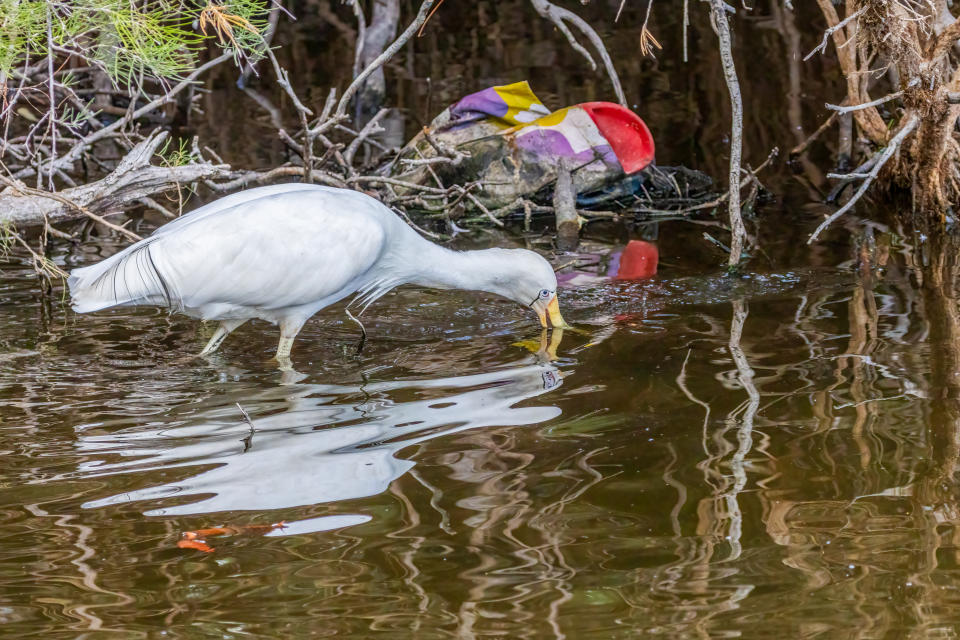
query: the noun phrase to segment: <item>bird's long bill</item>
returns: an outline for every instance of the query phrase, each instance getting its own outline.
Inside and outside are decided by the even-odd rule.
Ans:
[[[547,305],[545,310],[538,307],[536,309],[540,322],[541,326],[545,328],[548,326],[547,319],[549,316],[550,325],[555,328],[569,328],[569,326],[565,321],[562,316],[559,309],[559,303],[556,294]]]

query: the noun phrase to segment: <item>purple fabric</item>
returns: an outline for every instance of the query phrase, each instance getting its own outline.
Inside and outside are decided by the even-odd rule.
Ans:
[[[615,277],[618,273],[623,250],[621,249],[610,254],[610,263],[606,275],[611,278]]]
[[[528,133],[523,133],[515,138],[518,147],[538,155],[571,158],[582,163],[586,163],[599,157],[605,164],[615,167],[619,167],[619,162],[610,145],[601,145],[575,153],[567,138],[559,131],[539,129]]]
[[[449,108],[451,120],[476,119],[478,115],[492,116],[501,118],[507,114],[509,108],[500,95],[491,87],[464,97]]]

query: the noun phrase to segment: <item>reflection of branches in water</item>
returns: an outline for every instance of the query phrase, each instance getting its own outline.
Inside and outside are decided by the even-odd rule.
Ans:
[[[733,585],[728,582],[740,572],[730,564],[739,560],[742,552],[743,518],[740,496],[747,484],[747,458],[753,449],[753,427],[760,405],[761,396],[754,381],[754,374],[741,343],[747,312],[745,303],[739,299],[733,303],[733,319],[728,329],[709,323],[713,327],[711,344],[724,344],[735,368],[717,377],[723,388],[745,392],[748,398],[727,413],[720,429],[710,431],[713,408],[710,403],[696,396],[687,381],[692,349],[688,350],[676,380],[677,387],[693,403],[703,408],[703,423],[700,430],[704,458],[696,465],[704,474],[704,487],[688,487],[675,477],[673,469],[678,456],[672,445],[667,446],[672,458],[662,474],[665,483],[678,491],[671,515],[675,561],[660,568],[652,585],[658,604],[666,597],[674,598],[672,621],[665,629],[706,638],[715,636],[717,616],[738,609],[755,587],[739,577]],[[710,492],[697,503],[697,525],[695,534],[684,535],[680,514],[688,500],[688,493],[706,489]],[[644,610],[648,610],[651,603],[628,597],[631,606]],[[725,543],[730,551],[721,558],[716,553]],[[726,436],[735,431],[737,442],[735,447]]]
[[[413,533],[422,521],[419,513],[411,500],[396,482],[390,485],[390,493],[396,497],[403,507],[403,511],[406,516],[407,522],[406,526],[391,532],[388,537],[392,539],[409,541],[408,544],[400,546],[400,550],[394,554],[397,562],[403,569],[403,582],[409,588],[417,603],[417,617],[409,626],[410,630],[415,631],[420,630],[422,619],[430,609],[430,596],[420,583],[421,572],[415,561],[416,555],[426,542],[426,538]],[[371,630],[387,629],[391,628],[389,624],[382,624],[384,620],[375,620],[371,625]],[[385,614],[384,618],[390,619],[391,614]]]
[[[960,314],[956,306],[957,246],[940,238],[932,238],[917,251],[908,247],[892,252],[883,280],[871,268],[863,269],[848,297],[827,296],[816,303],[826,312],[846,309],[847,346],[830,348],[830,337],[815,331],[821,314],[798,311],[795,326],[820,361],[836,363],[831,384],[811,394],[817,429],[790,442],[812,467],[811,452],[819,452],[829,467],[820,492],[836,498],[822,497],[798,477],[779,481],[797,496],[785,497],[785,491],[758,484],[767,534],[786,550],[783,562],[807,576],[806,590],[824,590],[850,601],[856,637],[879,637],[912,629],[924,632],[945,628],[944,605],[944,550],[956,548],[960,520],[955,483],[960,437],[960,355]],[[915,343],[929,341],[929,350],[914,348]],[[788,465],[779,464],[783,475],[792,474]],[[926,380],[911,372],[931,371]],[[847,462],[852,455],[859,465]]]
[[[451,521],[449,513],[440,503],[443,499],[444,493],[440,488],[430,483],[419,474],[415,469],[411,469],[409,473],[416,480],[426,489],[431,493],[429,505],[442,517],[439,524],[440,529],[446,533],[452,535],[455,533],[450,524]]]
[[[747,393],[748,397],[737,432],[738,447],[731,459],[730,464],[734,479],[733,485],[725,497],[730,518],[729,537],[731,548],[729,559],[734,561],[741,555],[742,514],[738,499],[747,482],[745,463],[746,457],[752,446],[753,423],[759,406],[760,396],[753,382],[754,372],[750,367],[740,343],[744,324],[748,313],[742,299],[733,302],[733,319],[731,324],[729,348],[737,370],[737,379],[742,389]],[[728,422],[732,429],[736,422],[735,411],[728,415]]]
[[[98,573],[87,561],[94,557],[96,552],[88,542],[94,530],[89,526],[74,522],[76,516],[72,514],[50,514],[38,504],[28,504],[23,507],[35,517],[55,518],[54,525],[62,528],[67,539],[60,548],[75,547],[79,554],[69,560],[81,574],[80,584],[89,593],[110,596],[110,601],[93,604],[86,603],[82,604],[64,603],[65,608],[64,613],[85,623],[83,629],[89,631],[111,631],[104,624],[103,620],[94,611],[99,608],[123,606],[131,604],[135,601],[133,597],[125,593],[108,590],[98,585]],[[77,532],[76,536],[69,534],[73,529]]]
[[[885,272],[825,292],[809,291],[801,299],[751,300],[748,320],[692,313],[665,326],[670,332],[650,350],[680,371],[674,386],[660,367],[649,379],[674,388],[671,400],[649,399],[641,382],[619,391],[638,400],[626,421],[596,432],[541,438],[536,428],[510,428],[492,421],[483,432],[458,432],[397,454],[419,465],[391,482],[388,494],[363,498],[362,505],[383,515],[363,528],[288,540],[263,554],[304,572],[276,578],[279,597],[291,597],[288,586],[321,594],[309,615],[343,612],[339,627],[429,631],[482,635],[588,637],[581,627],[613,617],[676,637],[712,637],[737,631],[748,637],[774,611],[785,628],[839,637],[900,637],[949,628],[960,531],[955,484],[957,433],[957,329],[951,251],[926,249],[894,252]],[[218,413],[199,411],[235,449],[242,426],[232,401],[240,400],[251,410],[260,435],[274,413],[319,411],[336,399],[335,408],[369,418],[377,403],[393,400],[392,413],[412,395],[433,404],[447,393],[437,387],[410,392],[363,385],[378,394],[359,408],[360,391],[288,386],[268,398],[250,397],[252,385],[231,386],[239,396],[218,398]],[[148,563],[169,571],[168,586],[158,579],[160,598],[171,601],[170,620],[180,626],[230,609],[220,597],[210,599],[201,613],[184,594],[184,559],[143,555]],[[591,379],[591,395],[555,394],[587,416],[596,403],[617,406],[608,353],[619,353],[625,336],[617,332],[602,346],[581,351],[583,362],[610,365]],[[633,431],[649,400],[656,420],[663,405],[678,412],[662,421],[672,430],[649,444]],[[124,444],[130,423],[115,423],[77,432],[77,446],[106,435]],[[108,574],[99,546],[99,585],[134,594],[137,584],[118,570]],[[612,460],[629,472],[636,451],[647,451],[652,465],[608,483],[619,467],[603,467]],[[742,555],[733,562],[727,537],[736,523],[740,516]],[[165,431],[198,417],[196,407],[166,416]],[[623,599],[583,616],[588,599],[611,594]],[[110,534],[123,554],[129,534]],[[100,522],[125,525],[114,509]],[[542,390],[542,379],[530,371],[530,389]],[[307,429],[325,420],[322,410],[306,423]],[[356,503],[315,506],[322,513]],[[94,612],[110,627],[115,624],[102,608]],[[743,386],[745,365],[756,396]],[[29,401],[45,392],[25,387]],[[545,403],[531,395],[523,408]],[[638,441],[632,451],[617,440]],[[298,442],[315,438],[306,429]]]
[[[960,247],[957,239],[937,234],[930,238],[921,275],[921,292],[930,345],[930,367],[927,442],[930,462],[926,465],[915,485],[912,499],[917,529],[923,532],[917,570],[910,579],[920,586],[922,595],[914,601],[914,614],[919,625],[930,626],[931,612],[941,603],[941,588],[934,575],[939,565],[938,552],[942,545],[943,529],[947,534],[948,544],[952,546],[960,535],[960,492],[956,487],[958,464],[960,457],[960,310],[957,305],[957,287],[960,274],[957,258]]]
[[[443,465],[458,483],[470,486],[458,500],[451,491],[434,497],[437,502],[455,500],[458,511],[468,510],[460,518],[464,526],[455,528],[468,536],[466,550],[474,560],[461,563],[457,581],[469,588],[457,608],[457,636],[467,638],[488,634],[487,622],[508,611],[511,624],[519,625],[545,623],[555,639],[569,637],[561,618],[563,605],[573,598],[573,580],[578,572],[567,559],[565,551],[573,540],[567,530],[565,508],[579,503],[585,493],[612,475],[601,471],[593,460],[607,451],[606,446],[580,453],[552,464],[549,471],[530,472],[537,456],[524,452],[516,433],[504,429],[471,433],[461,439],[459,446],[471,445],[453,460],[446,461]],[[555,497],[543,501],[544,482]],[[504,555],[516,558],[515,562],[504,565]],[[408,509],[425,500],[409,500]],[[532,492],[537,485],[540,497],[535,500]]]

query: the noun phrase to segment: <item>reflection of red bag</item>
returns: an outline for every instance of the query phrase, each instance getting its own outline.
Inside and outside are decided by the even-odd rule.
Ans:
[[[656,274],[658,262],[658,251],[656,246],[648,242],[637,240],[631,240],[626,247],[620,257],[619,263],[613,276],[617,280],[633,280],[651,277]]]

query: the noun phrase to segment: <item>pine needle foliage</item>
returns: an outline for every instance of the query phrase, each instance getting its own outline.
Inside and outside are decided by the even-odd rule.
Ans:
[[[265,53],[263,35],[271,0],[147,0],[136,2],[129,0],[74,0],[68,1],[0,0],[0,79],[11,76],[17,67],[34,58],[48,54],[48,43],[52,40],[55,55],[62,57],[68,54],[81,58],[105,71],[118,86],[139,88],[145,78],[168,80],[182,77],[196,67],[198,50],[209,40],[226,49],[232,50],[238,60],[257,60]]]
[[[0,0],[0,77],[8,77],[14,65],[24,60],[26,52],[44,50],[46,41],[45,28],[45,7],[43,2],[26,2],[22,0]]]

